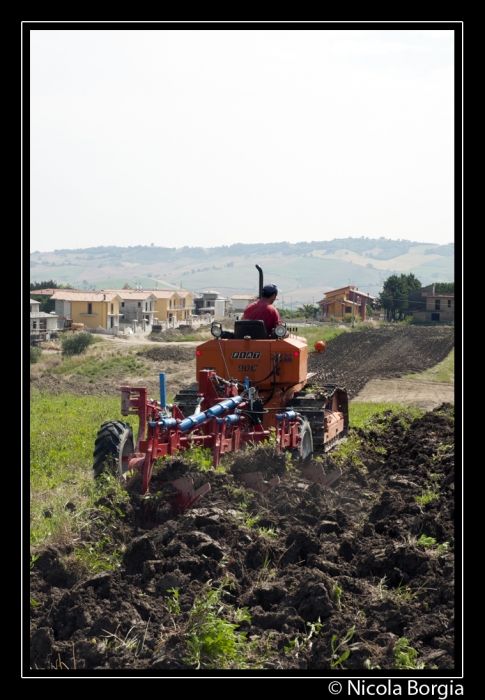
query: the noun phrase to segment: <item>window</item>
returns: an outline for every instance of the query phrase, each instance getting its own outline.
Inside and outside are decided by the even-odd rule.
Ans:
[[[448,308],[451,308],[451,299],[448,299]]]
[[[432,313],[431,316],[431,321],[440,321],[440,314],[438,313]]]
[[[351,313],[352,309],[351,307],[347,307],[346,305],[345,309],[345,313]]]
[[[92,303],[87,303],[87,312],[88,314],[92,314]]]
[[[141,308],[141,302],[138,302],[138,308]]]
[[[121,307],[123,308],[125,306],[125,302],[121,302]]]
[[[435,299],[435,310],[440,310],[440,299]]]
[[[115,304],[111,303],[111,314],[115,313],[114,312],[114,305]]]

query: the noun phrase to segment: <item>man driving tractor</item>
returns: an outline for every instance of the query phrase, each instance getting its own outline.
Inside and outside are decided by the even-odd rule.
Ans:
[[[272,334],[276,326],[282,323],[278,312],[274,306],[272,306],[276,299],[279,290],[275,284],[265,284],[262,289],[261,298],[254,302],[248,305],[244,311],[243,320],[263,320],[269,336]]]

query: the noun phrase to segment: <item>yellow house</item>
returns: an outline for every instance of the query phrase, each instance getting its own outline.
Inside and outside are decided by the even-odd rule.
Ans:
[[[58,316],[65,317],[76,323],[83,323],[86,327],[94,329],[100,328],[111,329],[119,326],[121,297],[115,292],[90,292],[67,289],[57,289],[51,297],[55,302],[55,311]]]
[[[155,298],[154,306],[155,310],[154,316],[160,321],[164,321],[169,323],[174,320],[177,322],[187,322],[193,312],[193,299],[194,295],[191,292],[183,290],[150,290]]]

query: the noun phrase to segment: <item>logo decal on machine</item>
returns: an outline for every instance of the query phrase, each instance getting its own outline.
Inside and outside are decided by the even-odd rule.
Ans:
[[[259,359],[261,355],[261,352],[255,351],[236,351],[231,354],[231,359]]]

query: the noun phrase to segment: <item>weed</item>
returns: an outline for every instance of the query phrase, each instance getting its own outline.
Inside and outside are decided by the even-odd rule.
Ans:
[[[337,605],[340,610],[341,607],[341,602],[342,590],[337,583],[335,583],[333,591],[333,595],[336,601]]]
[[[293,653],[297,656],[300,649],[310,650],[312,646],[311,638],[319,635],[324,627],[320,617],[319,617],[316,623],[306,622],[307,626],[310,628],[306,635],[301,637],[297,637],[289,642],[288,646],[283,647],[286,653]]]
[[[272,569],[269,568],[270,560],[269,552],[266,552],[265,555],[262,567],[262,571],[258,581],[261,583],[265,580],[269,580],[276,575],[276,569],[272,568]]]
[[[32,607],[36,607],[40,605],[40,603],[34,599],[30,599],[30,606]]]
[[[274,529],[270,528],[257,528],[259,534],[264,537],[269,538],[273,538],[278,537],[278,534]]]
[[[427,547],[431,547],[435,545],[436,545],[436,539],[432,537],[428,537],[423,534],[422,534],[417,541],[417,544],[420,545]]]
[[[42,349],[38,347],[30,346],[30,364],[34,364],[38,362],[39,361],[42,354]]]
[[[106,634],[103,639],[103,641],[108,648],[115,649],[123,648],[129,650],[135,651],[137,656],[139,652],[138,648],[140,643],[138,637],[129,637],[133,629],[132,626],[124,637],[122,637],[117,634],[119,626],[116,629],[115,633],[110,633],[105,630],[103,630]]]
[[[366,659],[364,663],[364,667],[369,670],[379,669],[380,671],[381,667],[378,665],[371,665],[371,663],[370,659]]]
[[[100,540],[83,547],[74,548],[74,555],[79,566],[88,573],[97,573],[103,571],[111,571],[119,567],[122,554],[122,552],[112,547],[112,544],[108,537],[104,537]]]
[[[239,609],[224,603],[224,597],[229,591],[225,590],[230,580],[226,579],[214,588],[211,580],[206,584],[201,593],[195,600],[189,615],[187,638],[188,656],[183,660],[197,669],[204,668],[247,668],[255,644],[246,639],[247,632],[236,632],[241,621],[250,621],[250,616],[246,608]]]
[[[212,470],[213,460],[213,452],[208,448],[204,448],[199,445],[191,445],[189,450],[184,451],[184,461],[188,462],[190,465],[203,472],[208,470]]]
[[[425,506],[426,505],[433,500],[439,498],[439,491],[433,490],[433,486],[429,484],[425,484],[425,487],[422,492],[422,496],[414,496],[415,501],[421,505]],[[436,485],[435,488],[439,489],[439,486]]]
[[[35,555],[33,554],[31,555],[30,564],[30,570],[32,570],[36,561],[39,559],[40,555],[40,554]]]
[[[449,548],[449,542],[444,542],[438,545],[436,539],[432,537],[428,537],[423,534],[417,539],[417,544],[426,547],[436,547],[436,552],[440,554],[446,552]]]
[[[346,644],[350,642],[355,632],[355,626],[352,626],[348,631],[344,639],[337,645],[337,639],[338,639],[336,634],[332,635],[331,642],[331,648],[332,652],[331,659],[331,667],[334,668],[342,664],[350,655],[350,650],[348,649],[342,654],[339,656],[338,652],[341,647]],[[342,665],[341,668],[346,669]]]
[[[173,614],[177,614],[181,613],[181,609],[180,604],[178,600],[179,596],[179,592],[178,589],[168,589],[168,593],[172,594],[172,596],[167,602],[167,608],[169,612]]]
[[[402,638],[398,639],[393,648],[393,652],[395,659],[395,668],[398,669],[421,670],[425,668],[425,664],[422,662],[417,662],[418,652],[409,645],[409,640],[403,636]]]

